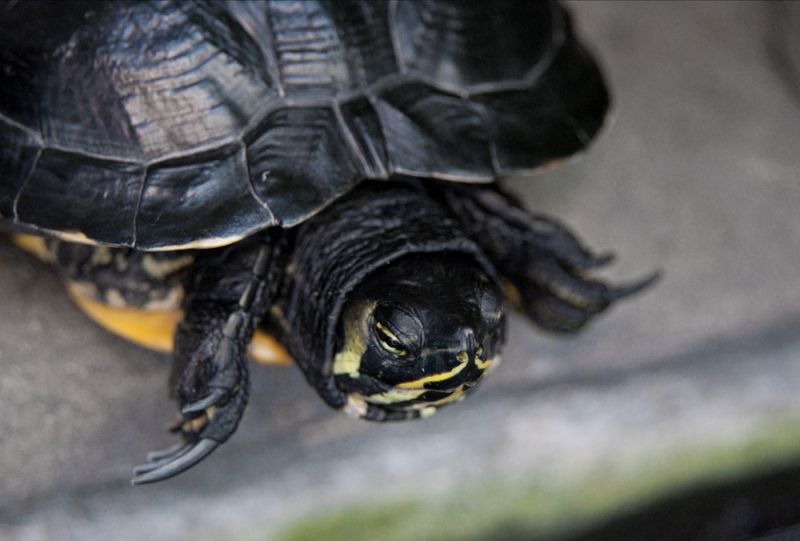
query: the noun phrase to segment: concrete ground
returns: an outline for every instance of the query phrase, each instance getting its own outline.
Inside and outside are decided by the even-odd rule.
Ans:
[[[326,408],[294,367],[253,369],[254,390],[251,406],[236,436],[202,465],[169,482],[140,488],[129,487],[130,470],[148,451],[172,443],[162,426],[175,410],[166,395],[167,358],[134,347],[98,329],[71,304],[51,269],[0,243],[0,539],[18,541],[50,540],[379,539],[490,539],[495,531],[525,532],[524,538],[562,534],[617,512],[634,509],[676,488],[757,472],[800,457],[800,128],[799,94],[766,51],[775,23],[767,3],[573,2],[578,27],[602,61],[615,97],[615,120],[583,159],[540,177],[509,180],[532,209],[560,217],[596,249],[612,248],[619,256],[608,277],[627,280],[661,268],[665,278],[649,292],[624,303],[574,339],[545,336],[520,318],[511,319],[504,363],[477,395],[422,422],[380,426],[351,420]]]

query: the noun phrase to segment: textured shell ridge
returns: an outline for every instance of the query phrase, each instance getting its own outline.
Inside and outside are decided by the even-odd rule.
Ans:
[[[0,45],[7,45],[0,60],[0,219],[30,230],[104,244],[156,250],[212,246],[239,239],[272,225],[291,227],[307,219],[366,179],[384,179],[399,175],[463,182],[490,182],[510,172],[538,168],[584,149],[601,125],[609,101],[599,70],[571,33],[567,13],[555,3],[431,1],[310,1],[198,3],[170,1],[144,3],[120,1],[80,4],[85,16],[76,18],[54,2],[40,4],[44,15],[30,27],[0,25]],[[26,21],[27,5],[18,5],[7,21]],[[42,35],[40,50],[29,51],[30,37]],[[3,68],[16,76],[4,80]]]

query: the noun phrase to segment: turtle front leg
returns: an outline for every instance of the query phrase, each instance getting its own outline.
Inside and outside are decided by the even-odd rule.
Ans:
[[[252,243],[235,247],[217,257],[212,256],[198,264],[198,271],[188,288],[184,305],[185,316],[176,333],[171,386],[180,406],[180,415],[170,430],[181,433],[184,442],[170,448],[148,454],[146,463],[134,469],[133,485],[151,483],[177,475],[201,461],[234,433],[247,405],[249,393],[249,376],[246,351],[255,329],[274,296],[285,251],[285,240],[281,231],[269,231]]]
[[[610,254],[596,255],[584,247],[566,227],[549,218],[528,213],[512,196],[501,191],[497,185],[479,186],[470,185],[458,186],[449,185],[440,189],[438,193],[469,234],[482,248],[495,265],[499,273],[509,282],[509,297],[532,321],[546,330],[565,333],[577,331],[596,315],[608,308],[613,302],[642,290],[659,278],[657,272],[643,280],[620,286],[611,286],[590,276],[591,271],[611,261],[614,257]]]

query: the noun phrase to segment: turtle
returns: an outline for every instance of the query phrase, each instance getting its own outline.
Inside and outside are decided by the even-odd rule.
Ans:
[[[567,9],[555,2],[385,1],[324,0],[237,2],[131,1],[77,2],[5,0],[0,13],[0,224],[24,247],[57,266],[79,306],[109,329],[150,347],[172,352],[171,394],[178,402],[177,445],[148,455],[146,463],[134,469],[134,485],[170,478],[199,463],[234,433],[249,400],[248,352],[277,360],[291,359],[328,406],[370,421],[421,419],[469,394],[500,361],[509,304],[545,331],[573,333],[616,301],[646,288],[656,276],[613,286],[591,274],[612,256],[593,252],[555,218],[531,213],[498,183],[508,174],[542,170],[586,148],[603,125],[611,100],[599,66],[575,36]]]

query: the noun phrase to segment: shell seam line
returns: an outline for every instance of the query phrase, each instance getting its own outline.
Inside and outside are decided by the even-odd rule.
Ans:
[[[98,154],[74,148],[42,143],[45,149],[83,156],[99,160],[141,166],[147,168],[157,166],[167,162],[218,150],[233,144],[243,144],[265,119],[275,111],[285,108],[303,108],[308,107],[331,108],[339,107],[341,103],[364,96],[371,97],[384,89],[398,86],[404,83],[421,82],[440,92],[468,99],[475,95],[490,92],[531,89],[534,85],[530,81],[514,79],[498,83],[488,83],[472,86],[465,92],[441,84],[415,71],[410,71],[404,74],[391,74],[383,77],[360,91],[349,92],[330,99],[311,99],[284,97],[277,100],[252,122],[245,126],[240,134],[224,138],[220,141],[165,155],[153,160],[139,160]],[[22,126],[28,133],[37,134]],[[0,120],[6,119],[0,113]],[[10,120],[13,125],[18,125]]]
[[[406,66],[402,59],[399,37],[396,31],[396,13],[398,6],[398,0],[393,0],[389,2],[387,18],[387,24],[397,67],[399,72],[403,75],[407,70]]]
[[[275,35],[271,21],[268,14],[265,14],[264,21],[264,27],[271,46],[267,51],[264,51],[268,61],[267,69],[274,78],[275,79],[278,92],[280,97],[285,97],[286,95],[283,82],[281,76],[281,71],[277,55],[275,53]]]
[[[32,136],[40,146],[44,146],[44,141],[42,135],[36,131],[14,120],[0,112],[0,120],[11,126],[21,130],[28,134]]]
[[[550,9],[552,30],[551,35],[550,46],[546,54],[530,68],[523,80],[531,87],[535,86],[538,80],[543,74],[549,70],[558,54],[563,47],[565,43],[567,29],[564,10],[553,2],[550,2],[554,9]]]
[[[255,189],[247,152],[247,146],[242,140],[241,144],[243,161],[246,172],[246,179],[249,192],[254,201],[260,205],[270,216],[270,222],[274,225],[280,223],[271,209],[267,202],[261,199]],[[268,175],[270,171],[266,171],[262,173]]]
[[[14,199],[12,210],[13,214],[13,223],[19,224],[18,205],[22,194],[27,186],[30,179],[38,164],[38,162],[43,152],[43,148],[39,147],[30,169],[27,174]]]
[[[138,219],[147,180],[149,172],[149,167],[145,167],[142,175],[141,184],[137,198],[136,206],[132,218],[132,229],[131,246],[132,248],[136,247],[138,239]]]
[[[369,162],[358,144],[354,135],[344,119],[339,103],[334,103],[333,109],[339,128],[350,150],[360,162],[365,178],[368,178],[370,173]],[[388,173],[380,158],[377,164],[380,169],[381,178],[388,178]]]

